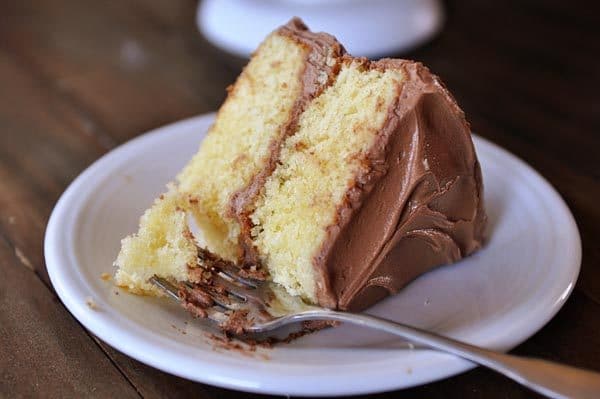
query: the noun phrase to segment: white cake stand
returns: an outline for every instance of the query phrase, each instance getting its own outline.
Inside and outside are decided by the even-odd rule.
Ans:
[[[439,0],[278,0],[203,0],[197,9],[197,23],[200,30],[211,43],[228,52],[243,57],[248,57],[269,32],[286,22],[294,16],[301,17],[313,31],[324,31],[334,34],[344,45],[349,52],[359,56],[376,57],[394,54],[410,49],[426,41],[439,31],[443,23],[444,13]]]

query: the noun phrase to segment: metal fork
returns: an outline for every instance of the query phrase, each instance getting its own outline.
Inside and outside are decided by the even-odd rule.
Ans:
[[[219,290],[209,289],[205,291],[212,297],[213,304],[205,309],[207,318],[223,326],[232,311],[244,311],[249,321],[243,332],[252,334],[268,332],[272,333],[281,328],[294,323],[321,320],[347,323],[381,330],[427,348],[449,353],[500,373],[513,380],[537,392],[552,398],[600,398],[600,373],[573,367],[540,359],[510,355],[482,348],[403,324],[364,314],[336,311],[304,304],[300,299],[290,296],[279,286],[273,283],[240,277],[233,266],[215,271],[213,285],[223,288]],[[179,292],[181,288],[162,278],[154,276],[149,281],[163,290],[171,298],[181,302]]]

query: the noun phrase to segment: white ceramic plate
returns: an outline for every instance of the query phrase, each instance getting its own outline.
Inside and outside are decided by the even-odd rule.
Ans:
[[[270,350],[264,349],[251,356],[234,351],[215,350],[202,325],[168,300],[130,295],[101,280],[100,273],[112,271],[112,263],[119,251],[120,238],[137,230],[138,218],[196,150],[215,115],[209,114],[169,125],[130,141],[101,158],[80,175],[65,192],[54,209],[47,228],[45,246],[47,268],[56,291],[66,306],[86,328],[113,347],[147,364],[173,374],[201,382],[234,389],[273,394],[308,395],[334,395],[368,393],[412,386],[454,375],[474,366],[468,362],[434,351],[405,349],[401,340],[377,332],[346,326],[325,330]],[[538,174],[523,162],[490,142],[474,137],[484,176],[486,206],[489,217],[490,239],[484,249],[457,264],[440,268],[419,278],[400,293],[373,307],[369,312],[428,329],[471,343],[500,350],[512,348],[540,329],[562,306],[573,288],[579,271],[581,250],[579,234],[571,213],[555,190]],[[88,297],[96,303],[96,311],[85,304]]]

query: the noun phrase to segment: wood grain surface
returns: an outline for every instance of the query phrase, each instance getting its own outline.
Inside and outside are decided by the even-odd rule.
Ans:
[[[0,397],[142,397],[257,398],[262,396],[230,391],[180,379],[144,365],[110,348],[86,331],[60,303],[49,282],[43,255],[43,235],[52,207],[69,183],[94,160],[119,144],[160,125],[217,109],[225,97],[225,88],[240,72],[240,62],[211,47],[198,33],[194,24],[195,1],[133,0],[111,1],[45,0],[1,1],[0,14]],[[571,298],[557,316],[541,331],[513,351],[518,354],[543,357],[600,371],[600,108],[600,19],[596,2],[502,2],[473,0],[447,3],[448,18],[443,33],[422,48],[400,56],[422,61],[442,77],[466,112],[474,131],[506,148],[531,164],[555,186],[573,211],[583,238],[582,273]],[[366,396],[372,398],[405,397],[523,398],[536,396],[519,385],[480,367],[457,377],[407,390]]]

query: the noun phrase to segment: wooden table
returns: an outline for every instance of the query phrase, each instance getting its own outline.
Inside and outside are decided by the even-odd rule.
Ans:
[[[239,66],[210,47],[197,33],[193,21],[196,1],[128,0],[106,2],[66,0],[46,1],[5,1],[0,8],[0,397],[181,397],[224,398],[260,397],[198,384],[160,372],[119,353],[89,334],[60,303],[49,282],[43,258],[43,235],[51,209],[67,185],[94,160],[121,143],[152,128],[190,116],[215,110],[224,99],[226,86],[239,74]],[[462,1],[448,5],[448,22],[441,36],[405,57],[421,60],[442,76],[466,112],[474,131],[520,156],[542,173],[561,193],[575,214],[583,239],[583,268],[575,290],[563,309],[544,329],[513,351],[518,354],[537,356],[600,370],[600,142],[600,19],[592,4],[575,6],[563,1],[540,2],[544,7],[519,2]],[[372,397],[424,397],[507,398],[530,397],[534,395],[517,384],[484,369],[476,369],[462,375],[417,388]]]

